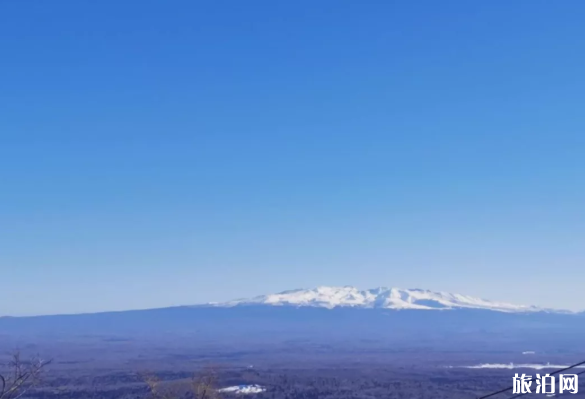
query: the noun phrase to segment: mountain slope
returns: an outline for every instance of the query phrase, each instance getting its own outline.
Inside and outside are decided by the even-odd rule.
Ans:
[[[470,309],[481,309],[504,312],[536,312],[543,311],[556,312],[558,311],[530,306],[518,305],[496,302],[458,294],[417,289],[406,289],[379,287],[374,289],[360,290],[352,286],[336,287],[321,286],[314,289],[298,289],[275,294],[263,295],[248,299],[241,299],[223,303],[211,303],[207,305],[223,307],[229,307],[247,305],[288,306],[333,308],[341,307],[391,309],[409,309],[432,310],[469,308]]]

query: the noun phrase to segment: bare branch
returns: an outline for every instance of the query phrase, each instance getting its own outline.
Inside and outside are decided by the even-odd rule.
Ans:
[[[44,361],[38,357],[23,363],[20,352],[17,351],[12,354],[12,358],[8,364],[10,370],[8,374],[4,375],[0,375],[0,382],[1,386],[0,395],[0,399],[19,399],[37,385],[40,380],[45,367],[51,361]]]

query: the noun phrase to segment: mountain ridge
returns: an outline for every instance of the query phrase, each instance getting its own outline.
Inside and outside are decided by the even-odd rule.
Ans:
[[[348,285],[344,286],[321,286],[311,289],[295,289],[283,291],[275,294],[261,295],[250,298],[245,298],[222,302],[213,302],[167,306],[163,307],[111,310],[31,315],[0,315],[0,321],[24,319],[59,317],[69,317],[106,314],[120,314],[178,309],[199,308],[265,307],[322,308],[329,310],[337,308],[342,309],[412,310],[476,310],[495,311],[507,313],[549,313],[585,316],[585,310],[570,310],[521,305],[500,302],[464,295],[445,292],[439,292],[416,288],[408,289],[381,287],[363,290]]]
[[[376,288],[361,290],[352,286],[321,286],[311,289],[298,289],[288,290],[273,294],[261,295],[250,298],[245,298],[224,302],[210,302],[204,305],[217,307],[254,306],[281,306],[335,308],[340,307],[379,309],[392,309],[397,310],[406,309],[429,310],[479,309],[515,313],[550,312],[555,313],[577,313],[568,310],[545,308],[534,306],[512,304],[504,302],[499,302],[465,295],[446,292],[439,292],[416,288],[412,289],[393,288],[381,286]]]

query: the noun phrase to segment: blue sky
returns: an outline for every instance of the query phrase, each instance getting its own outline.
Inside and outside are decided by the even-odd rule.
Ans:
[[[585,308],[585,182],[585,48],[584,1],[308,1],[123,1],[0,1],[0,314],[22,315],[144,308],[224,300],[295,288],[323,285],[390,286],[451,291],[498,300],[575,309]]]

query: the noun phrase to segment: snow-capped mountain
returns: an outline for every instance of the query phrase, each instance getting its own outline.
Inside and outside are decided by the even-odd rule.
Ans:
[[[296,289],[275,294],[263,295],[248,299],[242,299],[221,303],[211,303],[207,305],[223,307],[229,307],[245,305],[260,305],[335,308],[336,307],[371,308],[390,309],[410,309],[433,310],[466,308],[490,310],[504,312],[526,312],[555,311],[531,306],[517,305],[506,303],[496,302],[464,295],[442,292],[433,292],[428,290],[391,288],[384,287],[362,290],[350,286],[336,287],[322,286],[314,289]]]

